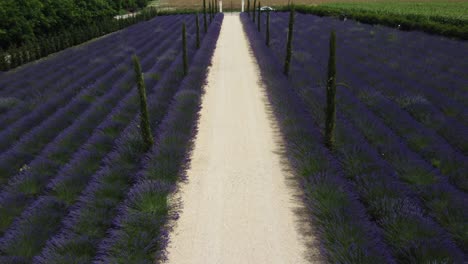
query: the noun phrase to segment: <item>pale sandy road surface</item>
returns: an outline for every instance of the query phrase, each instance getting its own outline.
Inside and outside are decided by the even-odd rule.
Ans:
[[[301,210],[301,203],[297,196],[298,189],[291,186],[287,179],[291,180],[280,156],[279,141],[273,119],[269,113],[264,88],[260,85],[259,69],[252,55],[238,15],[226,15],[224,20],[208,77],[206,92],[203,98],[199,127],[192,156],[190,167],[187,173],[188,181],[180,185],[180,189],[173,199],[182,201],[180,217],[170,235],[170,241],[167,250],[168,263],[180,264],[189,263],[243,263],[285,263],[307,263],[311,261],[310,252],[315,251],[308,246],[313,239],[310,235],[304,235],[304,223],[295,211]]]

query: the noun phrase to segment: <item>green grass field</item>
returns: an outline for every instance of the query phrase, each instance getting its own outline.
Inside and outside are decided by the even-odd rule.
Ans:
[[[426,19],[439,21],[447,23],[453,22],[457,23],[461,22],[468,23],[468,2],[369,2],[365,3],[353,2],[347,2],[345,3],[328,3],[320,5],[323,7],[333,8],[351,11],[362,11],[376,14],[389,15],[421,17]]]
[[[337,16],[351,18],[365,23],[376,24],[381,24],[393,27],[398,27],[404,30],[419,30],[431,33],[464,39],[468,39],[468,2],[459,2],[455,1],[449,2],[434,2],[430,1],[424,2],[395,2],[366,2],[326,3],[315,5],[300,5],[296,8],[299,12],[308,13],[324,16]]]

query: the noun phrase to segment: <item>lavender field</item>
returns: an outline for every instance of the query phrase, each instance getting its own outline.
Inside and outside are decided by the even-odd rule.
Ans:
[[[281,71],[286,52],[289,13],[270,13],[270,47],[266,45],[266,13],[262,13],[260,30],[247,14],[243,14],[244,27],[247,32],[272,104],[286,140],[288,157],[301,179],[312,221],[317,226],[323,253],[333,263],[462,263],[467,260],[468,246],[468,121],[468,64],[464,54],[468,52],[468,43],[418,32],[406,32],[386,27],[363,24],[348,20],[300,14],[295,14],[290,71],[286,78]],[[322,142],[325,127],[326,83],[330,33],[334,29],[336,33],[337,90],[336,95],[336,148],[332,151],[325,149]]]
[[[0,263],[153,263],[157,262],[182,263],[466,263],[468,256],[468,61],[468,42],[420,32],[359,23],[351,20],[285,12],[231,14],[227,17],[210,7],[207,14],[162,15],[94,40],[0,74]],[[330,122],[330,84],[337,83],[333,126]],[[133,54],[140,58],[143,75],[139,75],[132,61]],[[331,65],[336,43],[336,78],[329,78],[334,71]],[[331,129],[334,140],[326,141]]]
[[[208,31],[200,30],[201,47],[196,49],[196,15],[172,15],[157,17],[77,47],[68,49],[53,56],[0,75],[0,263],[88,263],[93,261],[105,263],[152,263],[165,240],[161,229],[168,217],[165,196],[173,189],[186,158],[195,125],[201,90],[223,17],[219,14],[208,27]],[[146,85],[152,132],[155,139],[155,145],[146,153],[139,131],[139,110],[138,95],[131,58],[134,54],[140,57]],[[182,23],[187,24],[187,55],[190,72],[184,77],[182,49]]]

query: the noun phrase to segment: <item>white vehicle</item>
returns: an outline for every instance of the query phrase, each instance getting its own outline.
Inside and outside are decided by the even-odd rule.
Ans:
[[[275,11],[275,9],[271,7],[267,6],[264,6],[260,8],[261,13],[262,12],[267,11]]]

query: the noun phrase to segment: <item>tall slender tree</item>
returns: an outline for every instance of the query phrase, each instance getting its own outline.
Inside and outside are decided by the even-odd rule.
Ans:
[[[292,54],[292,41],[293,37],[294,21],[294,6],[292,6],[290,11],[289,22],[288,37],[287,41],[286,54],[284,68],[284,73],[287,77],[289,74],[289,72]]]
[[[336,36],[335,31],[332,31],[330,35],[329,50],[329,55],[328,68],[326,92],[327,98],[326,113],[325,136],[325,145],[330,149],[334,149],[335,139],[334,134],[336,118]]]
[[[212,13],[211,0],[209,3],[209,9],[208,7],[209,11],[209,22],[211,25],[212,19]]]
[[[207,33],[207,24],[206,9],[206,0],[203,0],[203,5],[204,21],[204,32]]]
[[[200,47],[200,36],[199,19],[198,14],[197,12],[195,17],[196,21],[196,48],[199,49]]]
[[[253,22],[255,22],[256,16],[256,0],[254,0],[253,11]]]
[[[251,17],[250,10],[250,0],[247,0],[247,6],[246,10],[249,17]]]
[[[6,59],[7,53],[5,52],[1,49],[0,50],[0,71],[7,71],[8,69],[8,65]]]
[[[270,11],[267,11],[266,24],[266,46],[270,47]]]
[[[260,33],[261,29],[261,13],[260,6],[261,8],[261,3],[259,0],[258,4],[258,8],[257,6],[258,10],[257,9],[258,13],[258,17],[257,20],[258,26],[258,30]]]
[[[147,152],[150,149],[154,142],[151,131],[147,103],[146,93],[146,89],[139,59],[135,54],[133,57],[134,68],[136,79],[140,100],[140,127],[142,138],[144,142],[144,147]]]
[[[188,73],[188,64],[187,47],[186,32],[186,28],[185,21],[182,25],[182,39],[183,57],[183,69],[184,75],[185,77]]]

